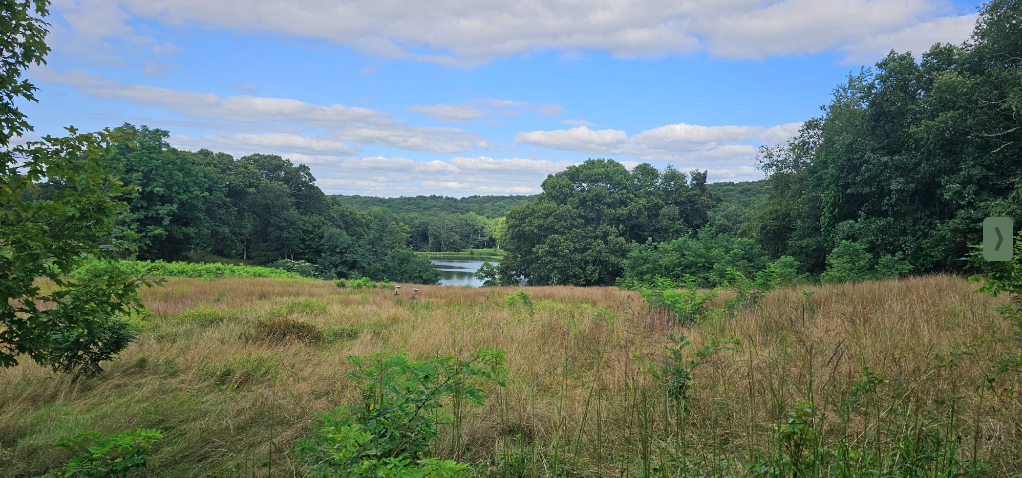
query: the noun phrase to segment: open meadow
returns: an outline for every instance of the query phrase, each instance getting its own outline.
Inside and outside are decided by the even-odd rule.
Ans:
[[[872,470],[886,474],[1008,476],[1022,471],[1022,402],[1016,375],[1002,376],[986,388],[991,362],[1013,344],[987,339],[1006,333],[1011,325],[994,309],[1007,301],[974,292],[978,285],[954,276],[938,275],[895,280],[774,290],[753,308],[711,314],[694,324],[681,324],[648,306],[638,292],[605,287],[479,288],[420,286],[417,301],[409,300],[410,285],[396,298],[392,290],[338,288],[332,282],[303,279],[168,279],[163,286],[142,291],[148,316],[134,320],[140,336],[96,377],[75,380],[26,360],[15,368],[0,369],[0,476],[39,475],[66,462],[70,454],[55,443],[82,432],[111,433],[142,428],[161,429],[165,438],[150,451],[147,473],[156,476],[301,476],[309,470],[294,451],[297,441],[311,434],[315,414],[362,401],[348,356],[403,351],[414,360],[442,355],[464,357],[482,347],[505,351],[506,386],[484,383],[485,403],[442,403],[458,419],[438,425],[441,433],[430,445],[436,456],[470,464],[475,473],[486,476],[687,476],[695,474],[788,474],[809,464],[818,475],[856,475]],[[681,342],[667,338],[667,333],[684,334],[691,343],[672,358]]]

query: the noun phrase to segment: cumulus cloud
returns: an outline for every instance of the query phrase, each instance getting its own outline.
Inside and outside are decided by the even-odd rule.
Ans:
[[[565,130],[521,132],[514,137],[516,142],[552,149],[572,151],[587,153],[597,153],[603,151],[611,152],[620,151],[619,147],[628,139],[626,132],[612,129],[592,130],[585,126],[581,126]]]
[[[294,154],[292,153],[323,154],[346,156],[353,155],[359,153],[359,148],[348,145],[340,141],[317,137],[302,136],[294,134],[270,133],[256,134],[242,133],[240,134],[221,134],[215,135],[205,134],[198,137],[174,136],[168,138],[171,144],[182,149],[195,150],[205,148],[240,155],[256,153]]]
[[[376,156],[342,158],[338,157],[299,157],[305,162],[316,164],[317,183],[328,193],[349,194],[372,194],[388,196],[427,194],[435,194],[439,189],[450,195],[463,196],[475,194],[534,194],[540,192],[540,184],[547,175],[555,173],[575,163],[571,161],[555,161],[518,158],[493,158],[484,156],[466,157],[455,157],[443,160],[417,161],[408,158]]]
[[[585,127],[593,126],[593,123],[583,120],[566,119],[562,120],[563,124],[574,126],[587,126]]]
[[[439,104],[434,106],[416,105],[412,105],[406,109],[411,112],[423,114],[438,120],[450,122],[466,122],[481,118],[488,114],[484,111],[468,104]]]
[[[896,32],[863,38],[843,48],[847,53],[844,63],[866,63],[887,55],[891,49],[900,52],[910,51],[918,59],[936,43],[943,43],[960,44],[969,38],[974,28],[979,14],[972,14],[962,16],[938,18],[930,21],[910,26]]]
[[[759,59],[779,55],[804,54],[834,49],[847,52],[850,58],[920,40],[960,42],[960,27],[975,19],[972,15],[956,16],[946,0],[701,0],[681,2],[669,0],[601,0],[574,2],[480,0],[435,3],[404,0],[385,0],[377,2],[347,2],[251,0],[57,0],[55,10],[63,17],[62,28],[94,41],[114,39],[142,44],[153,41],[132,29],[133,19],[155,20],[172,26],[199,25],[242,32],[270,33],[319,40],[352,47],[372,55],[468,68],[499,58],[551,50],[567,54],[590,51],[605,52],[620,58],[654,57],[703,51],[713,56],[737,59]]]
[[[469,101],[450,104],[439,104],[430,106],[422,105],[413,105],[405,109],[411,112],[423,114],[440,121],[462,123],[494,116],[518,116],[525,112],[531,112],[550,117],[560,114],[563,110],[562,106],[551,104],[543,104],[517,101],[479,98]]]
[[[317,105],[293,99],[262,97],[248,95],[224,96],[140,85],[131,85],[104,79],[96,75],[78,70],[62,72],[46,67],[32,69],[32,75],[42,81],[68,85],[93,98],[123,100],[137,106],[159,109],[196,119],[245,123],[258,127],[269,122],[328,130],[325,139],[364,145],[376,145],[405,149],[443,153],[460,153],[476,148],[487,148],[487,143],[479,136],[456,128],[438,127],[409,127],[405,121],[396,120],[388,113],[365,108],[340,105]]]
[[[780,143],[793,136],[801,128],[801,123],[790,123],[771,127],[753,126],[708,126],[679,123],[643,131],[630,137],[624,131],[612,130],[592,130],[584,126],[563,130],[521,132],[514,138],[518,142],[551,149],[601,155],[622,155],[645,160],[668,161],[689,161],[697,159],[711,159],[734,162],[748,159],[755,156],[758,145]]]

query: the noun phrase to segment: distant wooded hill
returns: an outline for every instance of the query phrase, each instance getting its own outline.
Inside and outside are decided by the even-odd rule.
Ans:
[[[387,210],[396,215],[453,214],[464,214],[473,213],[491,220],[504,216],[511,207],[531,202],[535,199],[535,195],[515,195],[501,196],[497,195],[475,196],[460,198],[433,195],[423,196],[389,198],[354,195],[334,195],[339,203],[361,210],[367,210],[373,207],[379,207]]]

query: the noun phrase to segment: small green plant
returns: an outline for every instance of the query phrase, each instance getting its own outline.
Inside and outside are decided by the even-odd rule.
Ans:
[[[646,368],[641,372],[652,377],[657,384],[666,394],[669,400],[683,404],[687,407],[688,395],[692,380],[692,370],[699,365],[698,361],[684,358],[683,350],[691,344],[685,335],[665,334],[668,342],[665,348],[666,354],[660,362],[640,359],[640,363]]]
[[[363,289],[367,289],[378,288],[385,289],[394,287],[394,283],[386,281],[382,282],[377,282],[373,281],[367,277],[361,277],[353,279],[340,279],[333,281],[338,288]]]
[[[815,412],[811,401],[800,401],[792,405],[784,422],[780,424],[774,425],[777,440],[786,461],[786,465],[792,468],[793,476],[803,476],[806,472],[805,468],[813,461],[813,457],[807,456],[816,442],[817,431],[815,425]]]
[[[128,323],[114,317],[107,320],[82,321],[77,327],[68,327],[55,331],[51,336],[52,344],[47,354],[47,362],[53,370],[83,376],[94,376],[102,372],[101,362],[111,360],[114,356],[125,348],[135,339],[136,335]]]
[[[856,282],[870,279],[870,266],[873,260],[873,256],[867,252],[863,245],[848,241],[843,241],[826,257],[827,269],[820,277],[822,283]]]
[[[110,262],[94,259],[86,262],[74,270],[74,276],[80,276],[98,269],[105,269],[112,266],[117,270],[127,272],[143,269],[147,269],[152,276],[179,277],[210,279],[225,277],[258,278],[281,278],[298,279],[303,277],[297,273],[270,267],[249,266],[219,263],[205,263],[150,261],[135,261],[125,260]]]
[[[729,267],[726,269],[725,278],[725,286],[735,292],[735,296],[725,299],[725,310],[731,313],[737,312],[741,310],[753,309],[761,301],[768,291],[772,289],[774,285],[766,275],[761,274],[757,281],[752,281],[739,271]]]
[[[779,287],[786,287],[796,284],[805,280],[803,276],[797,271],[800,266],[798,261],[790,256],[781,256],[756,275],[756,283],[761,287],[772,289]]]
[[[875,268],[875,277],[879,279],[887,279],[903,277],[911,273],[913,267],[903,255],[900,251],[893,255],[884,255],[879,259]]]
[[[72,458],[62,467],[51,472],[51,476],[60,477],[94,477],[125,476],[140,474],[147,464],[147,454],[154,445],[163,440],[162,431],[147,429],[140,430],[120,432],[100,440],[98,432],[83,433],[71,439],[65,439],[58,442],[59,446],[71,452]]]
[[[531,309],[533,305],[533,302],[531,298],[531,294],[527,291],[523,290],[519,290],[514,293],[505,297],[506,304],[510,307],[522,306]]]
[[[356,405],[336,408],[332,413],[318,415],[313,436],[298,443],[298,454],[315,476],[468,476],[471,470],[467,465],[432,458],[429,445],[440,435],[439,425],[450,423],[456,432],[460,429],[461,405],[467,400],[481,405],[485,397],[482,387],[487,383],[504,384],[503,351],[482,348],[465,359],[454,357],[438,357],[420,361],[409,360],[404,354],[377,354],[361,357],[348,357],[357,366],[351,377],[360,387],[363,401]],[[450,403],[451,412],[445,412],[441,405],[442,401]]]
[[[666,353],[660,361],[651,361],[639,356],[639,364],[645,367],[641,373],[651,376],[657,384],[658,388],[664,391],[670,401],[683,404],[687,408],[689,398],[688,393],[691,387],[693,370],[709,361],[717,353],[728,350],[734,350],[734,346],[740,345],[740,341],[736,337],[724,340],[713,338],[695,353],[695,357],[691,359],[685,358],[684,350],[691,344],[685,335],[669,333],[664,335],[667,340],[665,347]]]
[[[695,322],[707,316],[709,312],[709,303],[718,296],[718,290],[704,291],[698,291],[692,278],[687,279],[683,288],[677,289],[675,284],[669,279],[658,277],[652,286],[648,288],[640,288],[640,293],[646,300],[650,309],[666,311],[678,321],[684,323],[690,323]]]

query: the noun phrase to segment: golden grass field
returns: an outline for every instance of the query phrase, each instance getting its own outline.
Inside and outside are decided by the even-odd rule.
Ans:
[[[166,439],[152,453],[149,472],[155,476],[287,476],[304,473],[289,450],[309,432],[314,413],[359,400],[346,356],[404,349],[412,358],[466,354],[482,346],[506,350],[509,378],[506,388],[490,387],[486,405],[468,407],[459,437],[448,433],[436,446],[437,455],[474,463],[496,463],[501,455],[527,463],[528,475],[551,475],[554,470],[576,476],[641,476],[679,455],[704,470],[741,470],[742,464],[779,453],[777,425],[784,423],[792,403],[808,400],[811,381],[820,438],[830,444],[842,439],[864,450],[897,448],[899,435],[946,434],[960,460],[982,459],[988,466],[976,473],[1003,477],[1022,472],[1022,403],[1018,373],[999,376],[991,391],[982,386],[992,359],[1021,346],[988,338],[1009,332],[1009,324],[994,309],[1005,301],[974,292],[978,285],[954,276],[932,276],[880,282],[806,287],[813,295],[794,289],[772,291],[755,309],[716,317],[692,326],[677,326],[661,313],[650,312],[639,293],[611,288],[529,287],[534,307],[509,306],[504,297],[520,288],[464,288],[421,285],[417,302],[394,297],[392,290],[341,290],[328,281],[260,279],[168,279],[163,286],[144,291],[144,302],[151,314],[137,340],[96,377],[74,381],[24,359],[20,366],[0,371],[0,476],[39,475],[69,459],[69,453],[54,445],[60,438],[91,430],[105,434],[144,427],[164,430]],[[635,358],[662,359],[666,331],[686,334],[693,343],[685,351],[689,357],[713,339],[738,338],[741,345],[711,355],[696,369],[687,413],[661,398]],[[323,345],[271,340],[254,333],[257,320],[284,315],[315,325],[331,339]],[[862,394],[855,411],[842,421],[840,407],[867,367],[886,382]],[[952,357],[943,367],[936,356]]]

